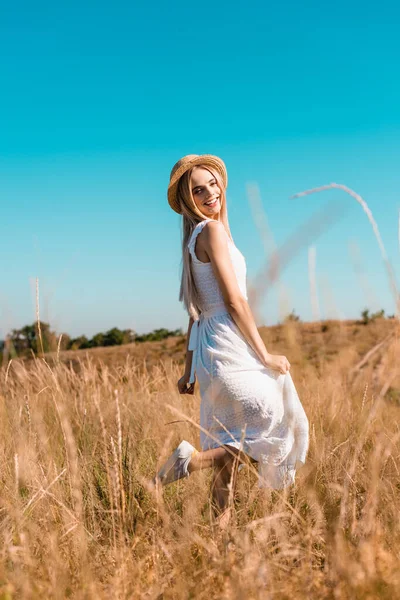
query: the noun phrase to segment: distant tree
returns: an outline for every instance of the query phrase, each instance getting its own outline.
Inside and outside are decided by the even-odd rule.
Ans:
[[[291,322],[298,322],[300,321],[300,317],[295,313],[294,308],[291,313],[287,315],[284,319],[284,323]]]
[[[165,339],[171,335],[171,333],[168,329],[162,328],[153,331],[151,335],[152,340],[157,341]]]
[[[131,329],[125,329],[127,330],[123,330],[123,344],[128,344],[134,342],[136,337],[136,333]]]
[[[153,331],[147,334],[137,335],[135,339],[136,342],[153,341],[160,341],[170,337],[184,335],[181,329],[174,330],[170,331],[170,330],[164,328],[160,328]]]
[[[96,347],[101,347],[125,344],[135,342],[136,334],[132,329],[121,330],[117,328],[113,328],[104,333],[102,332],[97,333],[90,339],[83,335],[73,339],[70,342],[69,349],[84,349]]]
[[[78,337],[70,340],[69,349],[74,350],[91,348],[90,343],[88,339],[85,335],[82,335]]]
[[[371,319],[373,320],[381,318],[384,318],[385,314],[385,313],[384,309],[380,309],[382,310],[376,312],[371,315]]]
[[[36,322],[31,325],[27,325],[19,329],[13,329],[10,335],[11,342],[17,355],[24,354],[31,350],[36,354],[41,352],[43,344],[43,351],[47,352],[51,350],[55,350],[57,342],[57,337],[55,333],[50,330],[50,325],[46,322]],[[40,341],[39,330],[39,323],[40,323],[40,330],[42,342]]]
[[[370,321],[371,320],[370,313],[369,309],[366,308],[361,312],[362,322],[365,325],[367,325]]]
[[[124,342],[124,332],[119,329],[115,327],[106,332],[106,333],[104,337],[104,346],[109,346],[122,345]]]
[[[369,324],[368,323],[377,319],[383,318],[385,317],[385,313],[384,309],[381,309],[381,310],[371,314],[369,310],[370,309],[365,308],[361,313],[362,320],[360,321],[365,325]]]
[[[89,342],[89,346],[92,347],[101,347],[105,345],[105,335],[102,333],[98,333],[94,335]]]
[[[182,328],[178,328],[178,329],[172,331],[171,333],[171,337],[174,336],[174,337],[177,336],[183,336],[184,334],[182,330]]]
[[[9,340],[1,340],[0,343],[0,367],[4,364],[4,360],[8,360],[7,359],[10,353],[10,347],[9,349],[10,344]]]
[[[62,333],[61,336],[60,346],[60,350],[66,350],[70,347],[71,337],[66,333]],[[57,348],[60,338],[60,336],[58,336],[57,341]]]

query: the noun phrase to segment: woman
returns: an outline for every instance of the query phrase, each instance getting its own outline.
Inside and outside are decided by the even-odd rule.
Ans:
[[[245,259],[234,243],[229,228],[226,202],[227,172],[224,162],[218,157],[210,155],[187,155],[178,161],[172,169],[168,191],[168,200],[171,208],[183,216],[183,264],[180,297],[190,317],[185,372],[177,384],[180,394],[193,394],[196,378],[199,384],[201,400],[200,416],[202,452],[198,452],[191,444],[183,440],[154,478],[165,485],[201,469],[214,467],[212,490],[215,512],[221,516],[228,507],[230,483],[234,484],[238,463],[248,460],[258,463],[259,487],[281,489],[294,482],[296,464],[305,462],[308,445],[308,422],[289,373],[290,364],[285,356],[269,354],[260,336],[247,300]]]

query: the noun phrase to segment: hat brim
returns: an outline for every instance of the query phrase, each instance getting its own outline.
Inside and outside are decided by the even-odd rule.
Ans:
[[[179,180],[185,172],[194,166],[203,165],[206,169],[208,166],[215,169],[221,176],[225,189],[227,188],[228,181],[226,165],[219,157],[212,155],[199,155],[187,161],[176,170],[171,177],[168,189],[168,202],[172,209],[179,214],[182,214],[179,204],[176,197]]]

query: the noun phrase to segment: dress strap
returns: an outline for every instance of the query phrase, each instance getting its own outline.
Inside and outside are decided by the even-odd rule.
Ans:
[[[198,223],[195,227],[192,233],[188,243],[188,248],[191,255],[195,260],[198,260],[196,256],[194,251],[197,237],[199,234],[203,229],[207,222],[211,221],[213,219],[206,218]]]

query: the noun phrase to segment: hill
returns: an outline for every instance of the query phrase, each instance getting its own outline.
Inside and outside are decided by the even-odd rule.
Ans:
[[[357,320],[339,321],[335,320],[319,322],[292,322],[281,325],[259,327],[259,332],[267,348],[272,354],[286,354],[294,367],[309,364],[317,367],[321,362],[330,363],[337,358],[346,357],[350,364],[355,364],[368,352],[388,336],[395,333],[397,323],[396,319],[378,319],[365,325]],[[62,351],[59,355],[60,360],[78,368],[83,356],[89,356],[93,362],[115,367],[123,364],[128,357],[135,363],[144,365],[148,368],[156,365],[161,361],[171,361],[184,365],[186,336],[176,336],[161,341],[134,343],[118,346],[87,349]],[[48,360],[55,359],[57,353],[47,353]]]

